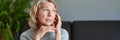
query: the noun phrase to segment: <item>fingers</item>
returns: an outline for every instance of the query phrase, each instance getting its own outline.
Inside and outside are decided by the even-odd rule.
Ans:
[[[54,21],[55,27],[58,25],[59,21],[59,16],[58,18],[59,15],[57,13]]]
[[[60,18],[59,14],[57,14],[57,18],[58,20],[56,21],[61,21],[61,16]]]
[[[55,18],[55,24],[58,20],[57,14]]]
[[[56,15],[56,19],[57,23],[56,21],[56,27],[55,25],[56,29],[56,30],[61,29],[62,22],[61,21],[61,16],[60,18],[59,14]]]
[[[50,32],[55,32],[56,28],[53,26],[42,26],[41,30],[42,28],[45,33]]]
[[[55,32],[56,28],[55,28],[51,26],[41,26],[40,29],[37,30],[35,34],[35,37],[41,38],[42,37],[48,32]]]
[[[52,27],[50,27],[48,31],[49,32],[55,32],[56,28]]]
[[[57,14],[55,20],[55,22],[58,22],[56,23],[61,22],[61,16],[60,18],[59,14]]]

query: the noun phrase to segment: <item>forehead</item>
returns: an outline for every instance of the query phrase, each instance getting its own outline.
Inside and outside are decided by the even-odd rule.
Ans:
[[[55,8],[55,5],[51,2],[42,2],[40,8],[45,8],[43,7],[51,8]]]

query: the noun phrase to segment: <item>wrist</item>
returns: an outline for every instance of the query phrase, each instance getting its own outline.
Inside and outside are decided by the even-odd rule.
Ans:
[[[61,40],[61,33],[60,29],[56,31],[56,40]]]
[[[55,29],[59,31],[62,29],[60,28]]]
[[[61,32],[61,29],[57,29],[56,32],[58,34],[62,33]]]

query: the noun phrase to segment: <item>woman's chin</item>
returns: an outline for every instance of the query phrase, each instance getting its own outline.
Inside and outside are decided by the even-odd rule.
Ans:
[[[43,25],[47,26],[51,26],[53,24],[51,23],[46,23]]]
[[[46,24],[46,26],[51,26],[53,24]]]

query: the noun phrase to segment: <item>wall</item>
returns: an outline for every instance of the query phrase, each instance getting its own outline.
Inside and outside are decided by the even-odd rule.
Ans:
[[[120,0],[56,0],[57,5],[59,10],[60,15],[63,21],[67,21],[80,20],[120,20]]]

